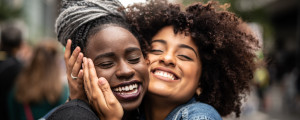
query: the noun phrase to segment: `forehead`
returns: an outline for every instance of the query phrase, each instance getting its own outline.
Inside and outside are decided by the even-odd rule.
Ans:
[[[184,44],[189,46],[195,49],[195,50],[199,50],[196,48],[198,48],[192,39],[190,35],[186,35],[183,33],[179,33],[179,32],[176,34],[174,33],[173,26],[167,26],[163,28],[159,31],[158,32],[152,39],[153,40],[162,40],[166,41],[168,45],[177,45]]]
[[[95,51],[100,51],[108,49],[117,49],[125,47],[123,46],[132,47],[140,47],[138,41],[132,33],[126,29],[116,26],[109,26],[99,31],[94,35],[90,37],[88,41],[89,41],[86,47],[87,48],[87,52],[91,52],[97,50]]]

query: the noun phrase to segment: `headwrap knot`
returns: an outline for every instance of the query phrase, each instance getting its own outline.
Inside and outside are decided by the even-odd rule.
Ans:
[[[125,15],[124,11],[120,11],[119,9],[123,7],[121,3],[117,0],[62,0],[62,5],[61,12],[56,20],[55,27],[55,31],[57,34],[58,39],[65,47],[67,39],[69,39],[71,36],[79,27],[88,22],[101,17],[110,15],[117,16],[121,17],[125,19]]]

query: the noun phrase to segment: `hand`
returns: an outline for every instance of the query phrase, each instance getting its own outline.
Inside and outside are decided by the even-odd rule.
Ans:
[[[66,45],[64,57],[65,61],[67,78],[68,80],[70,95],[70,99],[80,99],[86,101],[87,101],[87,99],[84,91],[83,82],[83,70],[80,70],[80,68],[82,64],[83,55],[80,51],[80,47],[76,47],[71,56],[71,45],[72,41],[70,40],[68,40]],[[71,76],[71,75],[78,78],[74,79]]]
[[[98,78],[95,70],[94,65],[91,59],[83,58],[84,84],[86,92],[89,102],[97,113],[99,118],[102,120],[107,120],[105,119],[114,120],[121,120],[124,113],[121,105],[112,92],[112,91],[108,82],[105,78],[102,77]]]

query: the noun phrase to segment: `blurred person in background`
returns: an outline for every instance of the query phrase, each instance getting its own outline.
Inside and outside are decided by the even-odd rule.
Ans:
[[[13,120],[18,119],[26,119],[28,120],[37,119],[43,116],[53,108],[63,103],[67,100],[68,96],[68,90],[67,86],[64,86],[61,75],[59,59],[60,57],[58,49],[58,44],[52,40],[48,40],[48,41],[40,43],[35,49],[31,60],[29,63],[20,74],[20,75],[17,79],[16,83],[9,95],[8,100],[9,117]]]
[[[23,39],[21,30],[11,24],[4,26],[5,27],[1,30],[1,34],[0,55],[0,71],[1,99],[1,104],[0,115],[2,119],[8,119],[7,106],[6,108],[7,103],[6,101],[7,97],[7,96],[13,85],[15,81],[15,80],[22,68],[22,63],[18,60],[16,56],[22,44]]]

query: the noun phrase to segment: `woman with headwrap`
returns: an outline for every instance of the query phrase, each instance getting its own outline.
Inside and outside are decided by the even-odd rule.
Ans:
[[[119,9],[123,7],[117,0],[83,0],[81,1],[63,1],[62,9],[56,22],[55,29],[57,33],[58,39],[66,48],[65,57],[66,64],[67,66],[68,82],[70,86],[70,101],[59,107],[49,115],[48,114],[47,119],[99,119],[121,119],[123,115],[122,107],[125,113],[125,117],[135,110],[140,104],[148,86],[148,78],[147,66],[144,57],[144,49],[145,42],[140,40],[131,27],[126,21],[124,12]],[[101,114],[95,114],[94,112],[89,106],[87,102],[91,99],[94,103],[94,99],[100,100],[99,105],[104,107],[93,109]],[[95,96],[87,95],[88,99],[84,98],[84,89],[85,87],[86,94],[97,92],[103,96],[99,99],[93,97]],[[82,81],[83,76],[84,78],[84,87]],[[79,70],[82,65],[83,69],[84,70]],[[111,88],[115,89],[112,93]],[[100,86],[96,85],[100,82]],[[73,51],[72,56],[70,51]],[[101,75],[101,78],[96,77]],[[81,64],[83,60],[83,65]]]

